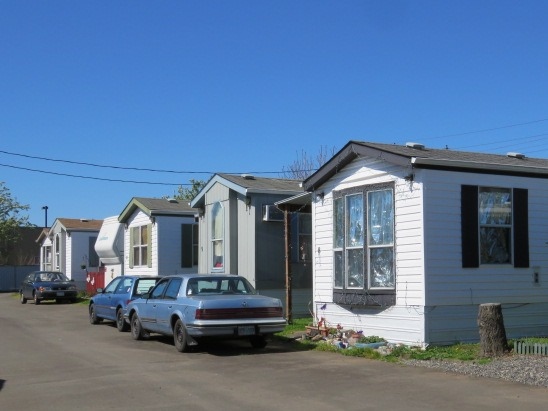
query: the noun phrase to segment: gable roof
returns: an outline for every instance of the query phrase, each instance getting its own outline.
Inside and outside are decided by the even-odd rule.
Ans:
[[[291,196],[304,192],[301,180],[260,177],[256,177],[251,175],[237,175],[220,173],[222,174],[215,174],[195,197],[191,202],[192,207],[198,207],[202,206],[205,200],[205,195],[211,188],[214,184],[219,183],[238,193],[243,195],[262,194],[275,194]]]
[[[509,175],[543,178],[548,178],[548,159],[532,158],[526,157],[517,153],[509,153],[505,155],[458,151],[446,149],[431,149],[415,143],[408,143],[404,146],[400,145],[354,141],[350,141],[322,167],[303,182],[303,188],[307,191],[313,191],[320,186],[356,158],[364,156],[381,159],[389,163],[416,168]]]
[[[139,209],[150,216],[157,216],[161,215],[168,216],[192,216],[199,211],[189,206],[188,200],[161,199],[155,198],[134,197],[126,206],[122,212],[118,217],[118,222],[125,223],[135,210]]]
[[[104,220],[73,219],[71,218],[57,218],[54,224],[58,223],[62,225],[67,231],[99,231]]]

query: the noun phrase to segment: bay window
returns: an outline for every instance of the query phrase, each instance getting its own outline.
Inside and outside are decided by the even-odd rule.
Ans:
[[[380,305],[393,303],[394,299],[390,297],[370,298],[375,294],[395,294],[394,239],[394,195],[393,184],[361,187],[334,193],[333,221],[334,277],[334,293],[335,301],[344,304]]]

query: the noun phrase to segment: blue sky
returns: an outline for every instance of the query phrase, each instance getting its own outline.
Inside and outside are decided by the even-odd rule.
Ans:
[[[57,217],[100,219],[120,213],[133,196],[152,197],[170,196],[191,179],[207,180],[215,172],[248,173],[277,177],[304,151],[313,156],[323,147],[338,150],[350,140],[404,144],[410,140],[432,147],[505,154],[510,150],[548,159],[548,2],[542,1],[277,1],[74,1],[0,0],[0,178],[19,202],[30,206],[28,214],[32,223],[44,225],[44,204],[48,206],[48,225]],[[179,171],[175,173],[129,170],[124,168]],[[86,163],[120,168],[75,164]]]

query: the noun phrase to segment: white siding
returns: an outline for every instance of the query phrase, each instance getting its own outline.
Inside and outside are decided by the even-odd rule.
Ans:
[[[418,174],[425,188],[424,203],[426,250],[425,261],[427,329],[426,342],[438,344],[449,344],[458,341],[477,341],[479,337],[477,327],[478,305],[484,303],[501,303],[508,338],[548,334],[545,317],[548,300],[548,282],[542,279],[547,273],[547,251],[548,227],[543,211],[548,203],[547,181],[543,179],[423,170]],[[461,204],[460,193],[462,184],[528,189],[529,205],[529,226],[530,268],[515,268],[510,265],[485,265],[478,268],[462,268],[461,229]],[[540,284],[533,284],[533,271],[539,271],[541,278]]]
[[[130,232],[132,227],[139,226],[143,226],[151,223],[150,217],[139,208],[128,220],[127,223],[128,228],[125,229],[124,238],[124,272],[128,275],[136,274],[147,275],[159,275],[158,266],[158,260],[157,233],[156,226],[152,225],[151,235],[152,255],[151,257],[152,267],[144,266],[135,266],[131,269],[129,262],[130,256],[133,252],[131,243],[130,242]]]
[[[393,342],[400,342],[408,344],[421,344],[424,339],[424,288],[422,192],[422,185],[417,182],[406,182],[403,177],[409,173],[407,169],[394,166],[379,160],[359,158],[347,166],[317,191],[324,191],[324,200],[314,204],[313,211],[314,288],[313,293],[314,305],[313,309],[316,319],[324,318],[328,325],[364,331],[364,335],[377,335]],[[395,196],[396,298],[396,305],[391,307],[373,308],[363,308],[340,306],[333,302],[333,235],[332,231],[333,199],[332,191],[387,182],[395,182]]]

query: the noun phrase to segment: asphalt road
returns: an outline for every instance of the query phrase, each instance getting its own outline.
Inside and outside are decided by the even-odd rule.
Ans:
[[[86,306],[79,304],[57,304],[44,302],[36,307],[31,301],[24,306],[11,294],[0,294],[0,411],[21,410],[165,410],[181,409],[197,411],[202,410],[346,410],[537,410],[547,408],[548,390],[499,380],[481,379],[434,370],[348,357],[333,353],[295,351],[290,343],[270,343],[265,350],[254,350],[245,342],[219,343],[184,355],[176,351],[170,339],[154,337],[146,341],[133,341],[128,333],[120,333],[111,322],[93,326],[88,321]]]

